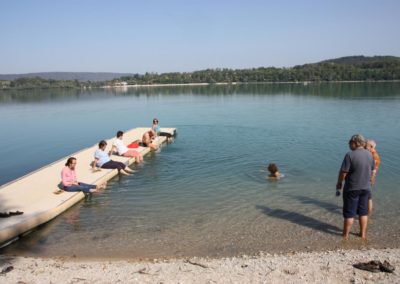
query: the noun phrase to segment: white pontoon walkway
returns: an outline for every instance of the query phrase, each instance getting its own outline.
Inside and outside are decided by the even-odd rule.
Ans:
[[[117,170],[102,169],[97,172],[92,172],[90,162],[94,160],[94,153],[98,146],[96,143],[94,146],[85,149],[73,154],[6,184],[0,187],[0,212],[21,211],[25,214],[4,218],[0,218],[0,247],[6,245],[10,242],[29,232],[36,227],[51,220],[84,198],[84,193],[80,192],[63,192],[59,195],[52,193],[57,190],[61,179],[60,174],[68,157],[72,156],[76,157],[78,162],[76,172],[79,181],[92,184],[100,184],[110,179],[119,173]],[[136,140],[141,139],[143,135],[150,128],[137,128],[125,132],[123,139],[126,145]],[[129,158],[113,155],[112,159],[129,165],[135,162],[135,158]],[[158,136],[153,143],[160,145],[166,141],[166,137]],[[160,131],[175,135],[176,128],[162,128]],[[148,148],[141,147],[134,149],[145,155],[151,150]],[[107,150],[109,150],[115,137],[108,140]]]

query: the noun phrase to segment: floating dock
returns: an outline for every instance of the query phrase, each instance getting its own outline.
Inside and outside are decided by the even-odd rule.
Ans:
[[[4,185],[0,187],[0,212],[6,213],[12,211],[16,211],[25,212],[21,215],[11,216],[7,218],[0,218],[0,247],[5,246],[22,236],[30,232],[38,226],[51,220],[84,198],[84,193],[80,192],[63,192],[59,194],[54,194],[55,191],[59,190],[58,185],[61,180],[61,171],[65,165],[66,160],[72,156],[77,158],[77,163],[76,173],[79,181],[91,184],[100,184],[111,179],[118,174],[118,170],[105,169],[95,172],[92,171],[90,164],[94,159],[94,151],[99,148],[97,143],[95,145],[72,154]],[[141,140],[144,133],[151,128],[136,128],[131,130],[124,132],[123,140],[126,146],[136,140]],[[135,162],[135,158],[130,158],[114,155],[110,159],[130,165]],[[165,136],[157,136],[153,143],[159,146],[167,141]],[[176,128],[161,128],[161,131],[175,136],[176,132]],[[150,152],[150,148],[146,147],[141,147],[134,149],[140,152],[143,156]],[[110,148],[115,137],[107,140],[107,152]]]

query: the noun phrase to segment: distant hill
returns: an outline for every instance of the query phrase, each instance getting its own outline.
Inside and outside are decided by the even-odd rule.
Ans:
[[[368,57],[360,55],[361,56],[354,56],[340,57],[340,58],[325,60],[314,64],[333,63],[338,64],[355,65],[359,65],[375,63],[391,63],[395,62],[400,63],[400,57],[390,56],[374,56]]]
[[[373,81],[400,80],[400,57],[390,56],[375,56],[371,57],[361,56],[348,56],[309,64],[299,65],[288,68],[264,67],[245,69],[210,69],[191,72],[177,73],[147,73],[143,75],[127,76],[119,78],[131,85],[138,84],[170,84],[193,83],[227,83],[231,82],[248,83],[277,82],[325,82],[348,81]]]
[[[32,78],[37,77],[49,80],[70,80],[87,81],[91,81],[95,82],[100,81],[107,81],[126,76],[132,76],[135,74],[127,73],[122,73],[100,72],[40,72],[38,73],[14,74],[0,74],[0,80],[13,80],[21,78]]]

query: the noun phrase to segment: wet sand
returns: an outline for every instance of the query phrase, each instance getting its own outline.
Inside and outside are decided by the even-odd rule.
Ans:
[[[12,265],[12,270],[0,276],[1,283],[109,283],[113,282],[130,283],[400,283],[400,276],[398,269],[400,262],[400,249],[372,249],[370,250],[345,250],[303,253],[292,253],[280,255],[274,255],[260,253],[256,256],[246,256],[218,259],[196,258],[168,260],[138,261],[112,261],[108,260],[94,261],[81,260],[72,258],[50,258],[12,257],[0,256],[0,269],[3,270]],[[388,261],[396,268],[395,273],[373,273],[356,269],[352,265],[358,262],[366,262],[372,260]]]

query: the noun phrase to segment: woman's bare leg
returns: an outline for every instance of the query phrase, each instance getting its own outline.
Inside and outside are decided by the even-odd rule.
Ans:
[[[118,172],[121,174],[129,176],[130,174],[126,171],[122,169]]]
[[[368,215],[370,216],[372,214],[373,210],[373,204],[372,199],[369,199],[368,210]]]
[[[131,169],[127,166],[128,167],[125,167],[124,171],[128,172],[129,173],[134,173],[135,171]]]

